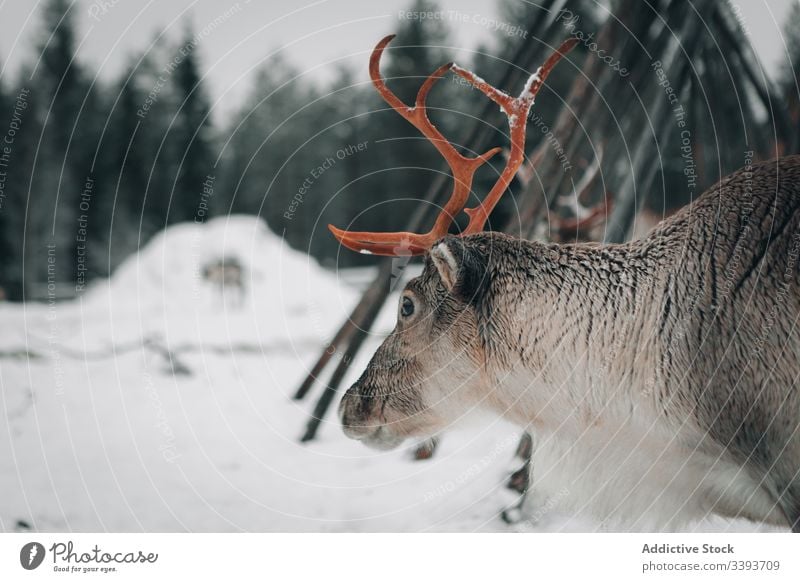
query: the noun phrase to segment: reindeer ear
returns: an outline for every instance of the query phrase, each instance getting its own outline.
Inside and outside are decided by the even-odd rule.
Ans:
[[[431,248],[429,255],[432,262],[439,274],[443,285],[448,292],[467,303],[474,303],[479,299],[488,283],[488,273],[486,260],[484,254],[472,244],[457,236],[447,236]]]

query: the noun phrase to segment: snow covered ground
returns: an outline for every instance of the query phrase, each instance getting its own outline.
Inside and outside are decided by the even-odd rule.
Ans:
[[[343,437],[334,413],[321,428],[318,440],[304,445],[297,442],[317,393],[298,403],[290,398],[318,353],[357,300],[358,291],[287,246],[253,217],[231,217],[200,224],[173,226],[119,268],[110,281],[95,285],[76,301],[56,304],[0,304],[0,389],[0,411],[7,422],[0,429],[0,531],[30,528],[43,531],[454,531],[533,529],[537,531],[596,530],[600,525],[542,510],[543,519],[536,526],[505,526],[497,513],[514,499],[504,488],[518,434],[514,428],[493,418],[447,433],[433,460],[412,462],[408,449],[377,453]],[[233,255],[245,263],[247,294],[241,306],[227,289],[224,295],[199,276],[205,261]],[[385,333],[393,326],[396,302],[392,298],[351,373],[356,376]],[[752,524],[717,522],[700,529],[753,530]]]

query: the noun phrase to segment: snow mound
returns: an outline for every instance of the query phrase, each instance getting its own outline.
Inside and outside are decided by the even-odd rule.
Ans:
[[[105,287],[92,290],[86,300],[91,304],[107,302],[111,307],[136,305],[141,314],[168,321],[174,316],[219,324],[220,320],[230,323],[231,319],[246,326],[247,321],[265,323],[264,332],[273,337],[278,327],[299,315],[307,315],[308,333],[327,334],[327,318],[343,316],[354,300],[353,291],[339,283],[334,275],[322,269],[307,255],[294,251],[279,237],[270,231],[260,218],[249,216],[230,216],[215,219],[203,224],[190,223],[173,226],[156,237],[139,253],[122,264]],[[207,279],[202,274],[207,267],[234,260],[242,266],[242,293],[236,286]]]
[[[203,278],[203,268],[223,259],[236,259],[243,265],[243,278],[248,298],[258,297],[258,302],[279,301],[282,306],[290,308],[313,301],[326,303],[337,296],[341,288],[333,275],[325,271],[306,255],[293,250],[279,237],[270,231],[260,218],[249,216],[229,216],[214,219],[206,223],[185,223],[170,227],[152,239],[138,254],[131,257],[118,268],[111,280],[109,289],[113,294],[115,300],[184,311],[192,304],[214,308],[220,294],[213,283]],[[222,303],[229,308],[235,307],[236,299],[227,295],[235,293],[235,289],[225,289]]]
[[[150,339],[172,346],[203,343],[213,346],[241,344],[269,346],[293,338],[300,352],[328,339],[338,324],[346,318],[356,301],[356,291],[322,268],[311,257],[292,249],[259,218],[250,216],[227,216],[201,223],[184,223],[167,228],[117,268],[110,279],[93,283],[77,300],[53,305],[27,304],[24,310],[5,309],[12,318],[24,318],[2,344],[19,345],[22,340],[34,347],[45,341],[35,332],[49,320],[48,344],[79,345],[87,350],[100,350]],[[203,272],[223,262],[241,265],[241,285],[211,280]]]

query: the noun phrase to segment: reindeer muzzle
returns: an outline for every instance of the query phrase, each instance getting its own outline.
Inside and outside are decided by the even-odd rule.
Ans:
[[[372,448],[380,450],[388,450],[396,447],[405,439],[392,433],[390,428],[383,420],[380,414],[381,404],[379,398],[363,393],[368,391],[362,391],[357,384],[349,389],[340,402],[339,415],[342,425],[344,434],[349,438],[360,441]]]

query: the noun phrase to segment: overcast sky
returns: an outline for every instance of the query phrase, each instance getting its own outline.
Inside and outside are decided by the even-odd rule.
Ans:
[[[254,68],[268,61],[275,51],[280,50],[306,74],[327,80],[337,63],[346,63],[366,76],[366,58],[376,40],[396,29],[401,11],[408,7],[410,0],[296,0],[290,1],[256,0],[75,0],[79,26],[80,60],[92,63],[103,79],[113,78],[127,62],[147,49],[158,35],[163,34],[174,40],[180,39],[186,19],[191,19],[197,32],[208,27],[199,49],[209,91],[216,102],[217,116],[229,112],[237,106],[250,87]],[[39,29],[42,0],[0,0],[0,59],[3,77],[15,75],[22,62],[34,62],[37,57],[33,45]],[[737,0],[741,18],[755,48],[769,71],[774,71],[784,52],[781,29],[788,7],[793,0]],[[498,18],[496,2],[489,0],[439,0],[453,31],[452,44],[461,49],[461,59],[467,60],[467,51],[482,43],[491,44],[505,33],[492,28],[491,21]]]

